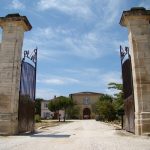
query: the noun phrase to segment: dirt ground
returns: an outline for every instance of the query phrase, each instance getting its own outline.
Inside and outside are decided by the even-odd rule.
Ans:
[[[60,121],[60,122],[57,120],[41,120],[41,122],[35,123],[35,130],[40,129],[38,128],[52,127],[64,124],[72,122],[73,121],[65,121],[67,122]]]
[[[111,125],[101,122],[97,122],[94,120],[74,120],[73,122],[67,123],[63,123],[57,126],[50,127],[44,128],[39,129],[35,134],[22,135],[18,136],[1,136],[0,139],[0,150],[150,150],[150,138],[141,136],[141,137],[125,132],[126,131],[117,130]]]

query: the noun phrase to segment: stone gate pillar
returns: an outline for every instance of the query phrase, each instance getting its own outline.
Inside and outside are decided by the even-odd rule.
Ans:
[[[133,82],[134,91],[135,111],[135,134],[139,135],[150,134],[150,10],[146,10],[145,8],[138,7],[136,8],[131,8],[131,10],[123,12],[120,22],[121,25],[127,27],[128,29],[128,34],[129,42],[131,57],[132,66]]]
[[[30,30],[32,27],[29,22],[27,18],[25,16],[21,16],[18,14],[10,14],[4,17],[0,17],[0,25],[2,28],[2,42],[0,45],[0,134],[9,134],[7,135],[13,134],[17,134],[18,132],[18,108],[19,96],[20,76],[21,60],[22,48],[23,42],[24,32]]]

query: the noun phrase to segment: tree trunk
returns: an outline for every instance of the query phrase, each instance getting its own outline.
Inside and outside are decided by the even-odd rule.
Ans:
[[[58,110],[58,117],[60,123],[60,115]]]
[[[59,117],[59,123],[60,121],[60,115]]]
[[[64,110],[64,123],[66,119],[66,107]]]

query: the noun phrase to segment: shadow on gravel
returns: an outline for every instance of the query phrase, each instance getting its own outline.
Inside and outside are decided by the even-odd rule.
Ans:
[[[37,133],[37,131],[33,133],[29,132],[30,133],[24,133],[17,135],[20,136],[26,136],[35,137],[39,138],[37,137],[42,138],[46,137],[49,138],[68,138],[72,135],[66,134],[58,134],[59,132],[57,134],[57,132],[49,134],[43,134],[43,132],[39,132],[39,130]]]
[[[66,134],[59,135],[55,134],[45,134],[47,135],[43,134],[34,134],[29,136],[33,137],[37,137],[42,138],[42,137],[46,138],[44,137],[53,138],[68,138],[72,135],[66,135],[68,134],[64,135]]]
[[[124,129],[118,128],[114,129],[117,130],[122,130]]]
[[[131,133],[132,132],[128,132],[124,130],[120,129],[114,129],[116,130],[116,134],[120,136],[126,136],[135,137],[135,134]]]

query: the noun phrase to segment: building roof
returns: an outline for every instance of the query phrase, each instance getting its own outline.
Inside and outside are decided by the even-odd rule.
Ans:
[[[89,92],[85,91],[87,92],[83,92],[73,93],[69,95],[86,95],[84,94],[89,95],[93,94],[98,95],[104,95],[101,93],[93,92]]]

